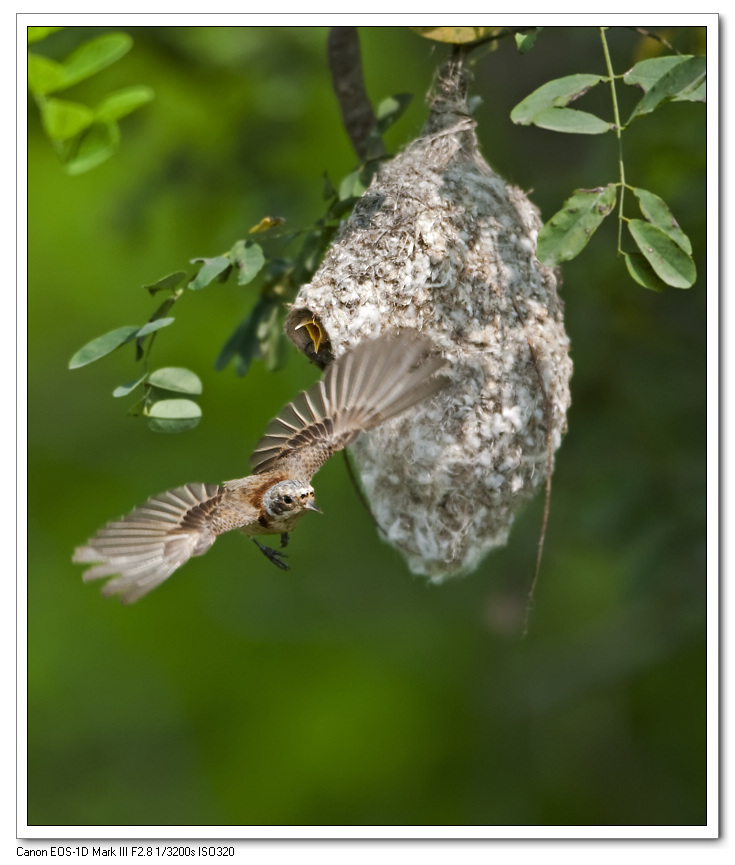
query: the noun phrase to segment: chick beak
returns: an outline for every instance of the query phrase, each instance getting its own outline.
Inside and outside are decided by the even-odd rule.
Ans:
[[[304,504],[305,509],[311,510],[321,514],[322,512],[316,505],[312,499],[308,499],[305,505]]]

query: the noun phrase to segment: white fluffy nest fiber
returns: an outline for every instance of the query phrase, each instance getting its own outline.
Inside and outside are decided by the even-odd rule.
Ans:
[[[311,283],[301,288],[286,322],[286,334],[312,358],[315,350],[301,322],[315,320],[327,340],[316,359],[341,355],[348,346],[392,328],[411,327],[430,335],[450,363],[444,371],[453,383],[434,397],[362,437],[352,450],[370,508],[388,541],[403,553],[412,571],[436,581],[474,569],[489,549],[506,543],[515,514],[545,480],[548,466],[548,414],[552,452],[559,447],[566,423],[572,367],[555,272],[535,259],[535,242],[541,223],[538,212],[521,190],[505,183],[481,157],[466,98],[466,73],[458,63],[449,63],[440,73],[430,96],[430,117],[419,138],[383,166],[342,227]]]

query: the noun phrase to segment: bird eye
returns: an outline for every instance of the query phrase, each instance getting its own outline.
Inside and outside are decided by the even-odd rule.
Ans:
[[[284,501],[286,504],[290,504],[292,503],[292,499],[290,496],[286,495],[285,497],[284,495]]]

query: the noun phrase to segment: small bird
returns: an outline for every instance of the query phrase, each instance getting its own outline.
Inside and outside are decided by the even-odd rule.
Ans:
[[[258,541],[255,535],[281,535],[281,548],[286,546],[290,533],[307,510],[318,511],[310,479],[331,456],[357,439],[360,435],[437,392],[447,383],[446,377],[433,375],[446,363],[435,351],[431,340],[415,331],[392,332],[360,343],[329,365],[322,379],[287,405],[268,427],[250,459],[253,475],[219,484],[190,483],[155,496],[123,518],[110,522],[83,546],[76,548],[72,560],[77,563],[97,563],[82,575],[85,581],[116,575],[102,587],[103,596],[119,595],[123,604],[132,603],[159,585],[191,557],[205,554],[219,535],[236,528],[252,538],[261,551],[278,567],[288,570],[284,555]]]

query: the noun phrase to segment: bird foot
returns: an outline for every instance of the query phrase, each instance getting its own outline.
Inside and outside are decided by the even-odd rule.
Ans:
[[[284,560],[286,553],[280,553],[272,548],[262,544],[254,538],[252,540],[265,556],[278,567],[283,570],[290,570],[290,567]]]

